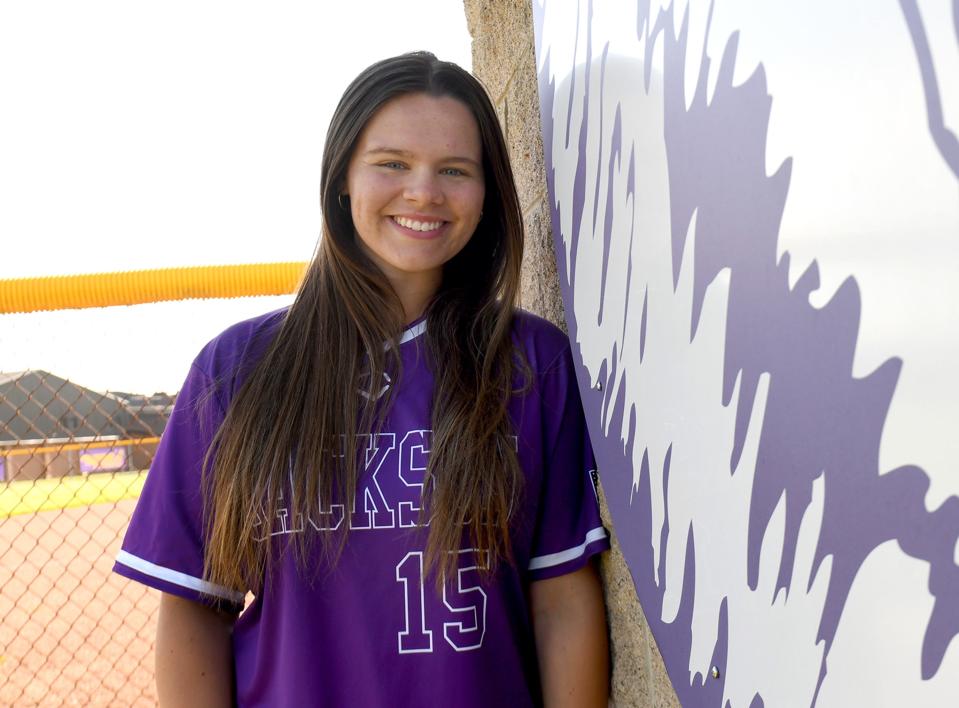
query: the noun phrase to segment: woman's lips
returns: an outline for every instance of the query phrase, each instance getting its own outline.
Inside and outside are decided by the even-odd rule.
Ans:
[[[417,219],[400,216],[392,216],[390,219],[396,227],[406,234],[415,238],[433,238],[438,236],[442,233],[449,222],[442,220],[434,219],[430,220],[426,219]]]

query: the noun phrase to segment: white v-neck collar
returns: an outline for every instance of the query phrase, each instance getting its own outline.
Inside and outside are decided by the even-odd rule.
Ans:
[[[399,340],[399,344],[403,344],[412,340],[424,333],[426,330],[426,320],[425,318],[411,325],[404,331]]]

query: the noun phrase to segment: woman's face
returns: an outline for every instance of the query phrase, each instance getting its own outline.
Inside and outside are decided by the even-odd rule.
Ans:
[[[456,255],[469,241],[480,219],[485,194],[481,140],[477,123],[468,107],[457,99],[417,93],[397,97],[384,104],[366,125],[359,137],[348,168],[346,189],[356,232],[365,252],[379,267],[400,295],[411,290],[433,293],[440,285],[443,265]]]

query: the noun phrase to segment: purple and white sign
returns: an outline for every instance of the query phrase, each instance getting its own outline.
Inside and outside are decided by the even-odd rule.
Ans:
[[[108,447],[94,448],[90,447],[79,454],[80,470],[83,474],[120,471],[127,469],[127,447]]]
[[[613,522],[644,609],[679,697],[685,706],[959,706],[959,323],[959,0],[869,2],[702,0],[604,2],[533,0],[545,153],[559,270],[580,384]]]

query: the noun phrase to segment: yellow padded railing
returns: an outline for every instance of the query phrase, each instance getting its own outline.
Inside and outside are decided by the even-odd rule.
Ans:
[[[0,314],[55,310],[91,308],[191,299],[209,299],[290,294],[296,290],[308,264],[303,261],[253,264],[185,267],[105,273],[0,280]]]

